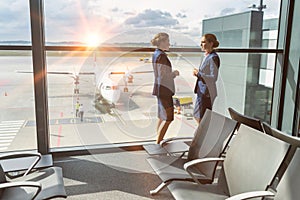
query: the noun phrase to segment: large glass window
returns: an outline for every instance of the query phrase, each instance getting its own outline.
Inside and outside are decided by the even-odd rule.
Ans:
[[[133,142],[154,140],[156,135],[157,106],[156,99],[152,94],[153,78],[151,58],[151,52],[83,52],[61,53],[52,51],[47,54],[49,90],[49,106],[51,147],[59,147],[104,144]],[[253,61],[270,54],[238,53],[219,53],[221,60],[220,76],[217,83],[218,95],[213,110],[227,115],[227,108],[232,107],[239,111],[251,116],[270,122],[273,78],[257,69],[255,74],[250,68],[258,68],[265,65],[252,66]],[[168,54],[174,68],[180,70],[181,76],[175,79],[176,89],[175,98],[180,98],[183,102],[181,115],[175,115],[175,119],[166,137],[177,136],[192,136],[196,124],[192,117],[192,109],[195,96],[193,92],[195,80],[192,74],[192,69],[198,66],[203,58],[202,53],[198,52],[193,53],[177,52]],[[83,121],[76,111],[76,102],[83,104],[84,110]],[[109,98],[118,92],[117,101],[113,103],[109,102]],[[271,53],[268,59],[276,59]],[[266,63],[274,63],[274,60],[270,60]],[[235,78],[232,78],[233,73]]]
[[[285,132],[289,134],[298,135],[298,125],[299,117],[297,109],[298,100],[297,95],[297,83],[299,80],[299,56],[300,52],[299,43],[295,41],[298,39],[299,31],[299,26],[297,26],[296,20],[299,15],[300,4],[296,1],[292,3],[287,0],[282,0],[282,8],[280,21],[280,31],[278,35],[278,48],[286,48],[285,51],[289,54],[277,54],[277,59],[275,71],[274,84],[274,89],[272,111],[272,125],[279,128]],[[294,6],[290,11],[289,6]]]
[[[287,66],[287,70],[286,85],[285,91],[284,106],[282,126],[282,130],[291,134],[297,135],[297,122],[293,121],[298,119],[296,118],[297,103],[297,90],[298,90],[297,86],[299,79],[299,61],[300,47],[297,41],[297,39],[300,33],[300,29],[297,25],[296,19],[300,16],[299,12],[300,8],[300,2],[295,2],[294,18],[292,26],[291,38],[291,42],[289,52],[290,50],[290,56],[288,60]]]
[[[37,144],[36,141],[36,125],[35,120],[34,97],[33,81],[32,64],[31,51],[0,51],[0,100],[1,102],[0,107],[1,111],[0,116],[0,152],[7,151],[24,150],[35,149]]]
[[[26,150],[31,150],[37,148],[34,99],[32,56],[31,51],[23,49],[24,50],[9,50],[9,48],[3,48],[0,52],[0,110],[0,152]],[[0,46],[26,45],[31,45],[29,4],[28,1],[18,0],[0,1],[0,24],[1,28],[0,33]]]
[[[266,122],[270,123],[271,105],[273,81],[273,76],[256,69],[260,69],[261,63],[255,61],[259,60],[269,54],[229,53],[220,53],[221,57],[220,77],[217,83],[218,89],[218,96],[213,109],[225,114],[228,107],[232,107],[240,112],[250,116],[258,118]],[[275,56],[271,54],[270,57],[270,63],[274,63]],[[236,61],[233,64],[232,60]],[[253,65],[254,62],[258,65]]]
[[[219,19],[218,23],[206,25],[211,25],[215,28],[214,32],[224,30],[224,47],[236,47],[239,40],[244,39],[245,34],[243,30],[249,29],[251,21],[247,20],[247,13],[251,10],[257,11],[260,6],[258,0],[240,1],[229,1],[217,0],[205,2],[205,5],[199,6],[199,1],[190,1],[186,2],[180,1],[173,1],[173,2],[154,0],[141,3],[139,0],[133,0],[129,2],[120,0],[115,1],[105,0],[103,1],[87,0],[65,1],[51,0],[45,1],[45,29],[46,41],[48,45],[70,45],[74,44],[93,45],[97,45],[102,43],[111,44],[110,38],[114,38],[122,33],[123,36],[120,41],[114,40],[115,45],[143,45],[150,46],[149,42],[152,37],[153,32],[145,31],[145,29],[150,30],[156,29],[161,31],[174,32],[182,34],[196,42],[197,44],[201,37],[204,20],[211,19]],[[263,19],[279,18],[280,0],[273,1],[265,1],[266,9],[263,9]],[[191,45],[182,40],[176,40],[176,42],[173,37],[173,46],[180,46]],[[247,48],[247,41],[243,40],[244,44],[238,46]],[[235,15],[239,14],[247,12],[236,19]],[[262,24],[255,20],[255,24]],[[255,4],[250,8],[248,5]],[[227,27],[223,29],[224,23]],[[231,30],[240,30],[240,32],[234,31]]]
[[[154,140],[156,136],[155,128],[157,116],[156,99],[152,95],[153,77],[151,57],[152,52],[107,52],[99,51],[77,52],[60,52],[52,51],[47,53],[48,82],[50,127],[50,131],[51,147],[85,146],[99,144],[124,143],[130,142]],[[191,71],[197,64],[201,56],[199,53],[182,53],[170,53],[169,56],[174,68],[180,70],[182,75],[176,81],[177,97],[188,99],[182,109],[184,115],[179,115],[175,117],[175,121],[167,137],[175,136],[179,134],[185,133],[185,136],[192,136],[195,123],[191,116],[191,108],[193,100],[193,94],[192,89],[194,80],[190,78]],[[83,105],[83,117],[82,120],[77,110],[77,103]]]
[[[0,1],[0,28],[1,26],[0,35],[0,45],[30,45],[31,43],[30,26],[30,22],[29,5],[28,1],[20,0],[9,0],[5,1]]]
[[[185,99],[188,103],[184,107],[183,115],[177,115],[166,137],[188,133],[192,134],[196,124],[192,117],[192,111],[194,98],[193,89],[195,81],[191,75],[193,67],[198,67],[204,57],[200,51],[199,42],[202,34],[209,32],[215,33],[220,41],[220,48],[234,48],[249,49],[253,48],[276,49],[277,39],[279,8],[280,1],[267,2],[266,8],[263,13],[258,11],[259,1],[225,2],[220,0],[205,2],[206,6],[198,6],[199,1],[184,2],[180,1],[171,3],[158,1],[149,1],[142,4],[138,1],[88,1],[84,0],[70,2],[47,0],[45,4],[45,32],[46,46],[65,46],[84,45],[88,46],[87,51],[62,51],[63,49],[52,50],[47,52],[47,59],[51,147],[71,146],[146,141],[155,139],[156,121],[156,99],[151,95],[153,80],[151,57],[152,51],[135,51],[142,47],[150,47],[150,41],[155,34],[163,31],[170,34],[171,46],[177,50],[168,53],[174,69],[180,70],[180,76],[176,80],[176,97]],[[272,53],[265,53],[257,54],[253,53],[220,53],[221,65],[218,86],[219,95],[214,106],[214,110],[226,114],[229,106],[234,108],[243,113],[270,122],[272,92],[275,60],[276,56]],[[83,104],[84,112],[82,121],[77,114],[76,103]],[[194,52],[179,51],[183,47],[194,48]],[[113,104],[108,98],[118,99]],[[249,8],[250,3],[258,4]]]

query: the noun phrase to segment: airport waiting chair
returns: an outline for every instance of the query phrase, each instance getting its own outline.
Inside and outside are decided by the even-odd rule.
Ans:
[[[210,110],[206,110],[205,114],[199,125],[196,130],[190,147],[186,157],[179,157],[164,155],[147,158],[148,163],[149,163],[158,176],[162,179],[162,183],[155,189],[150,191],[152,195],[156,194],[173,181],[175,180],[190,181],[194,180],[189,174],[189,173],[185,171],[183,167],[186,162],[199,158],[212,157],[220,157],[227,145],[224,146],[224,142],[227,138],[231,138],[237,126],[237,122],[233,120],[215,112]],[[210,162],[212,163],[196,164],[191,166],[191,170],[196,181],[205,184],[209,184],[213,182],[216,169],[217,165],[217,162]]]
[[[223,200],[232,196],[251,191],[266,190],[274,178],[290,147],[290,144],[280,140],[247,126],[242,124],[239,129],[237,134],[226,154],[226,158],[208,158],[193,160],[185,164],[184,167],[188,172],[190,164],[215,161],[223,162],[223,165],[217,182],[212,184],[206,185],[189,182],[175,181],[168,185],[168,187],[174,198],[179,200],[182,199],[186,200],[190,199]]]
[[[241,126],[239,125],[244,124],[258,130],[263,132],[264,131],[262,125],[261,120],[248,116],[242,114],[234,110],[233,108],[229,107],[228,110],[230,115],[232,119],[236,120],[238,122],[238,126]]]
[[[180,157],[183,156],[189,149],[189,147],[193,139],[193,137],[174,137],[170,138],[164,139],[158,144],[149,144],[143,145],[144,150],[150,155],[176,155],[180,154],[179,158]]]
[[[293,136],[289,135],[270,126],[268,123],[264,122],[262,123],[263,125],[264,131],[268,134],[272,136],[288,143],[291,144],[291,147],[287,156],[284,163],[283,163],[281,168],[279,170],[277,176],[277,181],[275,180],[273,185],[271,186],[275,188],[278,181],[281,177],[289,164],[296,150],[300,145],[300,138]]]
[[[149,155],[161,155],[166,154],[173,155],[177,153],[183,153],[180,155],[182,155],[189,150],[189,146],[193,138],[194,137],[175,137],[171,138],[168,138],[161,141],[160,144],[148,144],[143,146]],[[264,130],[261,121],[258,119],[244,115],[236,111],[233,108],[229,107],[228,110],[230,114],[231,118],[238,122],[238,126],[237,129],[242,124],[244,124],[253,128],[259,130],[263,132]]]
[[[184,155],[188,152],[191,144],[197,131],[196,130],[194,136],[190,137],[175,137],[163,139],[159,144],[149,144],[143,145],[144,150],[150,155],[170,155],[177,156],[179,153],[180,157]],[[208,109],[207,109],[205,113],[208,113],[210,115],[212,111]],[[205,118],[205,114],[204,114],[203,118]]]
[[[262,124],[264,129],[264,133],[265,131],[267,134],[279,139],[288,143],[291,144],[293,149],[296,150],[300,144],[300,138],[298,137],[293,136],[289,135],[270,126],[268,123],[264,122]]]
[[[1,165],[0,166],[0,199],[7,200],[22,200],[33,199],[37,200],[42,199],[49,199],[59,197],[65,198],[67,197],[64,186],[63,180],[62,169],[59,167],[49,167],[42,169],[33,169],[38,162],[41,157],[40,153],[16,153],[14,154],[7,154],[0,157],[0,160],[14,159],[20,157],[30,156],[34,156],[37,158],[35,160],[21,176],[17,176],[15,177],[6,175]]]
[[[267,197],[272,197],[273,200],[294,200],[299,199],[300,195],[299,184],[300,186],[300,175],[299,171],[300,167],[300,144],[296,150],[295,149],[295,153],[292,157],[292,159],[288,165],[288,166],[277,186],[275,191],[253,191],[240,194],[231,197],[225,200],[238,200],[249,199]]]

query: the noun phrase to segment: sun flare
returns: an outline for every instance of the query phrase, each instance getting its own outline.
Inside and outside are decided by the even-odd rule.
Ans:
[[[99,45],[101,41],[100,42],[100,37],[98,35],[94,34],[90,34],[89,36],[88,34],[85,41],[86,45],[87,45],[91,47],[95,47]]]

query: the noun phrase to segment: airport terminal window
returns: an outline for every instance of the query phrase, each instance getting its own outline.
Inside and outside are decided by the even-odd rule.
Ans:
[[[132,72],[145,72],[151,70],[151,51],[132,52],[128,51],[123,52],[105,51],[100,50],[95,46],[116,47],[129,47],[133,48],[150,47],[150,41],[154,34],[161,31],[169,32],[172,47],[180,50],[169,54],[173,67],[181,72],[180,78],[176,79],[177,90],[176,95],[194,98],[193,90],[194,80],[190,76],[192,67],[198,67],[203,55],[199,51],[191,52],[181,52],[180,47],[188,47],[199,49],[199,41],[202,34],[208,32],[213,32],[218,36],[221,48],[276,48],[276,22],[270,20],[279,16],[280,1],[265,2],[267,8],[260,19],[256,18],[257,9],[250,11],[248,3],[244,2],[237,6],[236,1],[225,2],[221,1],[201,11],[197,1],[186,2],[178,1],[175,8],[167,3],[151,1],[140,7],[140,3],[123,4],[123,2],[99,1],[58,2],[48,0],[44,2],[45,8],[45,35],[46,45],[53,47],[58,46],[86,46],[90,48],[86,51],[82,51],[82,55],[77,51],[60,51],[47,51],[48,86],[49,100],[49,117],[51,147],[71,146],[129,142],[154,140],[155,136],[156,112],[156,104],[155,99],[151,94],[153,74],[149,73],[132,75]],[[270,121],[270,109],[274,74],[275,54],[271,53],[256,54],[252,53],[220,53],[222,62],[219,86],[219,97],[215,109],[226,114],[226,107],[231,106],[243,113],[260,118],[268,122]],[[180,122],[173,124],[172,134],[178,134],[184,126],[195,127],[195,122],[188,117],[192,109],[186,107],[185,114]],[[117,92],[114,97],[120,100],[112,105],[104,98],[105,94],[101,94],[101,88],[106,89],[102,92]],[[83,105],[84,110],[83,121],[76,114],[76,102]],[[261,20],[259,27],[244,23],[238,23],[244,19],[248,22],[251,17],[255,20]],[[237,84],[232,81],[232,74],[241,74]],[[254,34],[259,33],[259,39],[253,40]],[[255,101],[250,101],[254,94]],[[111,85],[103,84],[112,81]]]
[[[101,144],[123,143],[154,140],[156,136],[155,130],[156,122],[156,99],[151,95],[153,83],[152,63],[147,59],[140,59],[150,57],[152,53],[142,52],[130,52],[126,53],[114,52],[99,52],[95,51],[85,52],[64,52],[48,51],[47,56],[49,111],[49,122],[51,147],[87,146]],[[199,53],[170,53],[170,58],[173,63],[181,67],[181,73],[187,75],[199,61]],[[188,106],[183,110],[187,115],[181,120],[181,116],[176,116],[178,122],[174,123],[173,130],[169,135],[174,136],[181,132],[184,127],[189,130],[187,135],[192,135],[195,124],[195,120],[188,120],[188,115],[192,111]],[[177,88],[177,95],[191,97],[193,96],[192,86],[193,82],[191,78],[183,76],[176,80]],[[83,120],[76,110],[78,107],[76,103],[83,104]],[[133,77],[128,77],[126,73],[132,73]],[[112,103],[114,100],[109,98],[117,97],[116,102]],[[192,97],[187,103],[191,105]],[[80,77],[75,81],[76,75]]]
[[[63,1],[45,0],[44,5],[45,17],[46,63],[47,67],[50,143],[50,147],[62,147],[147,141],[155,139],[156,107],[155,98],[151,95],[153,74],[148,73],[151,69],[151,50],[135,51],[144,47],[151,47],[149,42],[155,33],[162,31],[170,33],[171,45],[176,51],[168,53],[174,68],[180,71],[181,75],[176,81],[176,94],[178,98],[194,99],[193,89],[194,81],[190,76],[192,67],[197,67],[203,58],[199,46],[200,35],[209,31],[217,35],[225,52],[220,51],[221,62],[220,75],[218,82],[219,95],[215,105],[214,109],[222,113],[226,112],[227,107],[231,106],[243,113],[260,118],[264,121],[270,122],[275,63],[280,59],[276,55],[276,46],[278,39],[278,20],[281,1],[263,2],[268,5],[261,16],[255,7],[251,12],[246,1],[238,4],[234,0],[225,3],[221,0],[212,6],[207,5],[203,13],[199,9],[197,1],[186,2],[178,1],[173,6],[169,4],[149,2],[141,7],[139,3],[123,4],[123,1]],[[188,105],[184,107],[183,115],[175,117],[176,122],[172,124],[170,134],[176,135],[185,131],[192,134],[195,123],[190,117],[192,106]],[[12,39],[14,45],[30,44],[30,26],[28,13],[22,20],[28,19],[24,26],[13,24],[7,27],[6,32],[13,26],[17,27]],[[24,117],[27,122],[24,128],[34,136],[35,130],[33,84],[21,92],[32,93],[32,105],[25,101],[28,116]],[[8,2],[5,8],[15,13],[27,6],[28,2],[13,7]],[[76,117],[76,103],[83,105],[83,119]],[[17,77],[22,77],[21,81],[30,82],[24,77],[32,77],[31,73],[18,73]],[[27,62],[23,61],[29,69],[22,69],[28,71],[32,70],[30,55]],[[248,19],[258,22],[256,25],[238,22]],[[101,93],[101,88],[109,88],[113,95]],[[9,97],[12,92],[5,92],[1,86],[2,97]],[[190,48],[196,51],[180,51],[181,48]],[[241,48],[242,54],[235,49],[230,53],[230,48]],[[107,52],[96,46],[104,46],[109,48]],[[253,49],[262,49],[261,53],[254,53]],[[129,47],[130,50],[121,50],[117,47]],[[234,81],[232,74],[241,74]],[[21,38],[16,36],[16,32],[23,32]],[[36,148],[34,138],[32,146],[23,148]],[[10,40],[8,33],[4,38],[6,42]],[[112,104],[108,101],[107,96],[111,97]]]
[[[0,2],[0,22],[1,26],[0,35],[0,46],[5,46],[0,52],[0,110],[0,152],[32,150],[37,148],[35,117],[35,111],[32,61],[32,54],[30,50],[10,50],[10,46],[12,48],[16,45],[31,45],[30,24],[29,6],[28,1],[18,0],[8,0]]]
[[[47,55],[48,70],[49,116],[51,147],[86,146],[100,144],[122,143],[155,140],[156,112],[156,100],[151,94],[153,82],[153,73],[133,74],[133,82],[129,84],[125,74],[120,74],[119,67],[124,66],[133,72],[148,72],[152,64],[139,59],[146,53],[124,53],[115,58],[116,53],[110,52],[111,56],[106,52],[104,57],[101,52],[91,52],[80,57],[80,53],[65,53],[64,56],[56,52],[50,51]],[[227,53],[219,53],[222,63],[218,83],[218,95],[213,109],[222,113],[226,113],[228,107],[233,107],[239,111],[251,116],[259,118],[266,122],[270,120],[273,74],[262,73],[259,69],[260,62],[254,62],[269,54]],[[194,80],[190,73],[192,68],[198,66],[199,60],[203,59],[200,53],[182,53],[170,53],[169,56],[174,66],[180,66],[181,76],[175,80],[177,90],[176,97],[191,99],[191,104],[194,97],[193,90]],[[184,106],[182,115],[175,115],[175,121],[168,136],[186,136],[187,132],[192,134],[195,121],[190,117],[192,113],[192,104]],[[114,89],[118,89],[120,96],[113,106],[108,102],[104,92],[114,93]],[[84,109],[83,122],[76,110],[76,103],[83,104]],[[111,79],[119,86],[106,85]],[[77,85],[74,77],[77,73],[80,77]],[[71,74],[58,74],[59,71],[63,73],[68,70]],[[232,79],[232,72],[239,78]],[[268,59],[276,59],[271,53]],[[273,63],[276,61],[272,60],[267,63]],[[75,68],[75,74],[71,73]],[[252,66],[255,63],[259,66]],[[94,76],[93,72],[99,75]],[[230,62],[235,59],[235,63]]]
[[[225,113],[228,107],[232,107],[239,111],[249,116],[255,117],[269,123],[270,121],[273,80],[274,73],[266,73],[260,68],[261,64],[260,59],[268,57],[270,63],[275,63],[275,56],[271,54],[260,54],[238,53],[220,53],[221,63],[219,78],[217,83],[218,89],[218,96],[214,105],[214,109],[222,113]],[[233,73],[235,78],[231,78]],[[236,60],[233,64],[232,60]]]
[[[45,34],[46,44],[55,46],[60,45],[91,45],[93,46],[101,44],[110,45],[119,45],[150,46],[149,41],[155,32],[164,30],[168,32],[174,32],[185,36],[185,39],[177,40],[171,35],[171,44],[175,46],[186,46],[195,45],[195,43],[190,44],[190,40],[194,41],[198,46],[202,32],[202,24],[206,25],[203,28],[214,29],[213,33],[223,27],[223,31],[229,33],[233,29],[242,31],[248,28],[250,22],[247,19],[247,15],[236,18],[234,16],[241,13],[259,10],[256,8],[249,8],[249,4],[254,3],[258,8],[260,1],[240,2],[218,0],[210,3],[206,1],[206,6],[198,6],[199,2],[195,0],[187,2],[176,0],[171,6],[169,2],[153,1],[148,1],[141,4],[139,0],[130,1],[130,3],[121,0],[115,1],[89,1],[85,0],[71,1],[44,0],[45,14]],[[263,19],[279,18],[280,0],[263,1],[267,8],[263,10]],[[211,24],[204,24],[203,20],[209,19],[218,19],[219,23]],[[227,34],[226,38],[233,39],[242,34],[232,33],[232,37]],[[121,35],[118,40],[110,40]],[[246,23],[239,23],[244,19]],[[236,46],[234,43],[232,47]],[[244,48],[249,47],[245,45]],[[270,23],[270,26],[274,24]]]
[[[0,2],[0,23],[1,27],[0,34],[0,45],[31,45],[30,24],[29,6],[28,1],[20,0],[8,0]]]
[[[34,94],[31,51],[10,51],[0,51],[0,103],[1,101],[0,107],[1,111],[0,116],[0,152],[36,149],[36,131],[34,98]]]
[[[297,122],[295,118],[296,117],[295,112],[297,112],[297,97],[297,90],[299,93],[299,74],[300,74],[299,70],[300,65],[299,56],[300,49],[299,44],[296,40],[299,38],[300,28],[297,23],[295,19],[299,18],[300,15],[298,11],[299,11],[300,5],[299,1],[295,3],[295,10],[293,14],[294,18],[292,25],[293,28],[291,34],[291,43],[289,48],[290,52],[290,56],[288,60],[287,72],[286,81],[284,101],[283,119],[282,124],[282,130],[291,134],[297,135]]]

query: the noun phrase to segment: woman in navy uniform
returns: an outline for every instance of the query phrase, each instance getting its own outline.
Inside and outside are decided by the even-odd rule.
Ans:
[[[170,124],[174,119],[174,108],[172,96],[174,95],[175,89],[174,78],[180,74],[177,70],[172,71],[172,65],[165,52],[169,50],[170,45],[169,36],[167,33],[157,33],[151,41],[152,46],[157,46],[154,52],[152,59],[155,81],[154,79],[153,95],[157,96],[158,106],[158,119],[157,130],[157,138],[156,142],[158,145],[163,138]]]
[[[194,110],[194,117],[199,124],[204,114],[206,109],[212,109],[213,103],[217,95],[216,83],[218,76],[218,70],[220,66],[220,60],[218,55],[215,50],[219,45],[219,42],[214,34],[205,34],[201,39],[201,47],[205,54],[204,58],[201,64],[198,69],[194,67],[193,74],[197,79],[195,86],[194,91],[197,95]]]

